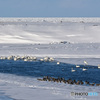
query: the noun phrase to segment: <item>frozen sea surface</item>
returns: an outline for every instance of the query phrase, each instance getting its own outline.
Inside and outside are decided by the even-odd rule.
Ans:
[[[100,18],[0,18],[0,43],[48,43],[52,42],[67,41],[77,43],[87,43],[96,42],[100,42]]]
[[[65,77],[66,79],[70,78],[78,80],[78,79],[82,79],[83,81],[88,80],[91,82],[96,82],[96,83],[100,82],[100,70],[96,68],[100,62],[100,18],[0,18],[0,56],[8,56],[13,55],[18,56],[16,55],[22,56],[26,55],[27,56],[36,56],[42,58],[46,56],[53,57],[55,60],[60,61],[60,65],[57,65],[56,62],[51,62],[53,63],[47,62],[31,62],[17,61],[15,62],[11,60],[0,60],[0,99],[3,100],[10,100],[10,98],[15,98],[12,100],[68,100],[99,100],[100,98],[100,87],[95,86],[75,85],[71,85],[62,83],[46,82],[41,82],[37,80],[37,78],[41,78],[45,75],[56,77]],[[97,92],[99,96],[71,96],[71,92]],[[84,60],[88,62],[88,66],[84,66]],[[75,68],[76,64],[80,65],[82,67],[80,68]],[[72,73],[71,70],[72,66],[76,71]],[[88,70],[83,72],[82,69],[84,67]],[[65,43],[62,42],[65,41]]]

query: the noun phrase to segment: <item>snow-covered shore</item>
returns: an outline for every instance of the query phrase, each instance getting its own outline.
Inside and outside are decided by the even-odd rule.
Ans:
[[[20,99],[25,100],[31,100],[35,99],[36,100],[48,100],[46,99],[51,100],[81,100],[79,99],[84,100],[99,100],[100,96],[100,87],[96,86],[92,87],[94,86],[80,86],[72,85],[61,83],[45,82],[40,82],[34,78],[24,77],[18,76],[7,74],[0,74],[0,90],[1,90],[6,94],[4,95],[8,95],[12,98],[14,98],[20,100]],[[71,92],[82,93],[80,92],[85,92],[89,93],[89,92],[93,93],[97,92],[99,94],[96,96],[71,96]]]
[[[65,44],[61,43],[57,43],[53,44],[0,44],[0,56],[9,56],[13,55],[18,56],[18,55],[21,56],[35,56],[39,58],[43,58],[47,56],[49,57],[53,57],[56,60],[67,63],[76,64],[84,64],[83,60],[84,61],[85,60],[87,61],[89,65],[93,65],[98,66],[99,63],[100,65],[99,59],[100,61],[100,44],[98,43],[73,43],[75,44],[71,43],[70,44],[68,43]]]

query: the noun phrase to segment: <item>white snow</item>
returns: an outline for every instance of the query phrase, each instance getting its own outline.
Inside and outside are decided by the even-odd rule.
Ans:
[[[0,90],[1,90],[6,94],[4,95],[8,95],[13,98],[20,100],[20,99],[25,100],[41,100],[39,99],[44,100],[81,100],[79,99],[84,100],[95,100],[93,99],[99,100],[100,96],[100,87],[92,86],[79,86],[66,84],[62,83],[46,82],[41,82],[37,80],[34,78],[25,77],[12,75],[8,74],[0,74]],[[71,92],[97,92],[98,94],[98,96],[71,96]]]
[[[96,65],[100,64],[99,60],[100,56],[100,18],[0,18],[0,56],[19,55],[21,56],[25,55],[29,55],[33,56],[42,57],[48,56],[53,57],[57,60],[62,62],[78,64],[83,64],[84,59],[85,60],[91,65]],[[35,79],[37,78],[32,78],[13,75],[0,73],[0,94],[3,90],[4,95],[10,96],[12,98],[21,100],[74,100],[99,100],[100,96],[100,87],[93,86],[82,86],[70,85],[61,83],[45,82],[40,82]],[[71,96],[71,92],[97,92],[99,96]],[[62,44],[64,43],[59,43],[62,41],[66,41],[69,43]]]
[[[100,18],[0,18],[0,43],[49,43],[54,41],[55,42],[63,41],[76,42],[80,42],[84,43],[89,42],[87,43],[94,42],[100,42],[100,34],[99,36],[100,30]]]

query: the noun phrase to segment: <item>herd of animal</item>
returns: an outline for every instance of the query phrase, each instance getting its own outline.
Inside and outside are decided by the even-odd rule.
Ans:
[[[63,83],[67,84],[65,83],[69,84],[82,85],[96,86],[100,86],[100,84],[92,83],[91,83],[87,81],[83,82],[82,80],[76,80],[78,81],[70,79],[67,80],[63,78],[58,78],[60,77],[56,78],[47,76],[45,76],[41,79],[39,78],[36,80],[43,81],[50,81],[48,82],[52,81],[51,82]]]
[[[6,56],[1,56],[0,59],[3,60],[7,60],[5,59],[10,60],[12,60],[17,61],[17,60],[30,61],[36,61],[37,59],[37,57],[35,56],[12,56],[4,57]],[[45,58],[41,58],[38,60],[43,61],[54,61],[54,58],[50,57],[43,57]]]

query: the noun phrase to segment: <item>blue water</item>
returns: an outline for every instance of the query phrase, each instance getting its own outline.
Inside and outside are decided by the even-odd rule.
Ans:
[[[0,100],[15,100],[9,97],[4,95],[0,95]]]
[[[92,83],[92,82],[99,83],[100,83],[100,69],[97,68],[97,66],[91,66],[79,65],[81,66],[80,68],[76,68],[76,65],[72,64],[61,63],[58,65],[57,66],[56,61],[52,62],[45,62],[37,61],[29,62],[25,62],[21,60],[17,61],[9,60],[0,60],[0,73],[4,73],[15,74],[21,76],[36,77],[50,76],[53,77],[57,78],[58,77],[64,77],[66,79],[70,79],[68,78],[75,80],[73,79],[78,80],[86,81],[86,80]],[[71,68],[72,68],[76,70],[75,72],[71,72]],[[88,68],[87,69],[86,71],[82,71],[83,66],[84,68]]]
[[[0,100],[15,100],[11,98],[10,97],[5,95],[1,90],[0,92]]]

